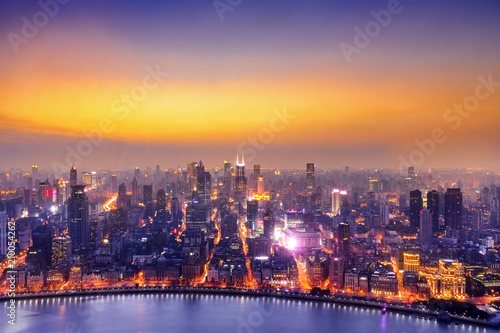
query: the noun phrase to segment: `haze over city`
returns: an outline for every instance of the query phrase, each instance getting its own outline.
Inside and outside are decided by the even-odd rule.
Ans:
[[[69,148],[74,150],[85,134],[97,130],[102,119],[109,119],[111,129],[90,155],[74,164],[86,168],[121,168],[159,164],[169,168],[202,157],[207,165],[216,166],[224,159],[234,159],[242,144],[269,127],[276,110],[286,110],[293,117],[256,152],[255,161],[271,167],[299,167],[313,159],[319,167],[398,167],[418,146],[415,141],[429,139],[436,128],[442,129],[446,138],[417,166],[424,167],[500,167],[496,154],[500,135],[498,130],[500,94],[498,90],[500,79],[497,55],[500,51],[498,13],[500,5],[497,1],[448,1],[403,1],[395,6],[389,18],[376,14],[388,8],[388,2],[352,1],[347,4],[340,1],[244,1],[229,10],[217,10],[210,1],[152,1],[139,5],[134,1],[107,2],[95,1],[72,1],[61,5],[57,13],[33,32],[21,18],[31,19],[42,8],[35,2],[1,2],[0,27],[5,37],[0,40],[0,98],[0,167],[29,167],[33,162],[49,169],[54,162],[65,163]],[[481,78],[492,83],[480,93],[491,93],[472,110],[460,113],[452,108],[475,94]],[[159,80],[149,82],[145,93],[129,100],[134,88],[143,84],[149,69],[165,73]],[[357,28],[364,32],[376,15],[381,23],[356,43]]]

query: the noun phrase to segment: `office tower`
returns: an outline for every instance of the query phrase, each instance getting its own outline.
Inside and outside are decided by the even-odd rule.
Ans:
[[[333,255],[331,258],[329,270],[330,285],[335,288],[339,289],[343,288],[344,282],[344,271],[345,261],[342,257],[337,255]]]
[[[199,161],[197,169],[197,183],[196,187],[197,191],[197,198],[198,204],[205,205],[210,204],[211,200],[211,176],[210,172],[206,172],[202,161]]]
[[[143,188],[143,202],[145,205],[145,207],[148,203],[152,203],[153,201],[153,186],[151,185],[144,185]]]
[[[226,160],[224,160],[224,177],[230,177],[231,175],[231,163],[230,163]]]
[[[138,182],[136,177],[134,177],[132,183],[132,194],[131,201],[132,205],[137,205],[139,201],[139,197]]]
[[[253,200],[255,201],[248,201],[247,204],[246,225],[247,229],[250,231],[255,231],[257,228],[258,208],[258,203],[260,202]]]
[[[134,177],[137,179],[141,179],[141,174],[140,169],[139,167],[135,167],[134,173]]]
[[[75,166],[73,166],[70,170],[70,186],[76,186],[78,184],[77,177],[77,170]]]
[[[86,185],[75,185],[71,186],[72,192],[71,196],[68,200],[68,210],[69,232],[72,242],[72,252],[79,252],[83,250],[87,250],[89,247],[89,235],[90,231],[89,224],[89,206],[88,199],[84,191]]]
[[[350,250],[350,229],[349,224],[345,222],[340,222],[338,228],[337,227],[338,241],[338,247],[339,253],[340,253],[344,255],[348,255]]]
[[[189,191],[193,193],[196,189],[197,181],[197,163],[195,162],[188,162],[187,167],[186,181],[189,185]]]
[[[166,194],[164,190],[160,189],[157,193],[157,202],[156,213],[156,217],[163,218],[167,217],[167,213],[166,208],[167,210],[166,199]]]
[[[118,192],[117,205],[118,209],[127,209],[129,205],[128,206],[127,188],[125,183],[121,183],[119,187]]]
[[[409,214],[410,226],[415,230],[419,229],[420,223],[420,214],[423,208],[423,205],[422,194],[420,190],[415,190],[410,192],[410,210]]]
[[[155,209],[153,203],[153,185],[144,185],[143,188],[143,203],[145,208],[144,213],[144,218],[149,218],[154,216]]]
[[[82,172],[82,184],[88,185],[92,185],[92,173],[90,172]]]
[[[445,203],[445,225],[454,229],[460,229],[462,226],[462,211],[463,207],[462,202],[462,194],[459,188],[448,188],[444,196],[445,200],[444,205]]]
[[[35,184],[38,179],[39,181],[38,166],[39,165],[34,164],[32,166],[32,171],[31,175],[33,179],[34,182],[35,180]]]
[[[51,258],[52,240],[51,229],[47,224],[36,227],[32,233],[32,246],[30,246],[26,259],[26,262],[31,265],[37,266],[43,270],[51,265]]]
[[[254,165],[253,174],[254,178],[256,179],[261,175],[261,171],[260,170],[261,166],[259,165]]]
[[[264,193],[264,177],[265,176],[259,175],[257,179],[257,192],[260,196],[261,195]]]
[[[415,166],[411,166],[409,167],[408,168],[408,178],[414,179],[415,174],[414,167]]]
[[[177,197],[173,197],[171,201],[171,207],[172,221],[174,224],[175,225],[180,225],[182,221],[183,215],[182,208]]]
[[[313,192],[315,187],[315,178],[314,180],[315,174],[315,167],[314,163],[307,163],[306,168],[306,191],[308,195],[312,195]]]
[[[420,215],[420,237],[421,241],[426,241],[432,238],[433,236],[433,216],[429,209],[424,209]]]
[[[67,260],[71,253],[72,252],[71,247],[71,238],[67,235],[65,236],[55,237],[52,241],[52,246],[51,261],[52,265],[56,265],[61,262]]]
[[[8,229],[8,219],[9,221],[8,215],[6,211],[0,211],[0,256],[6,255],[8,251],[7,241]]]
[[[440,209],[439,204],[439,192],[435,190],[434,190],[427,192],[427,207],[432,216],[432,232],[435,233],[439,230],[439,213]]]
[[[332,208],[331,212],[333,216],[337,216],[340,215],[341,204],[340,197],[340,190],[338,189],[333,189],[332,192]]]
[[[242,160],[240,163],[239,158],[237,155],[236,171],[235,188],[236,191],[240,191],[244,193],[246,192],[246,188],[247,182],[245,175],[245,169],[244,156],[242,156]]]
[[[274,223],[275,223],[273,214],[270,208],[269,207],[263,217],[263,222],[264,232],[263,236],[268,239],[270,239],[275,236],[274,235]]]

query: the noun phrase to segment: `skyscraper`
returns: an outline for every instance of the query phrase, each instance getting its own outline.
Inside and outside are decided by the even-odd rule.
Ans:
[[[343,254],[344,255],[348,255],[350,250],[350,228],[349,224],[345,222],[340,222],[338,228],[337,227],[339,253]]]
[[[415,173],[414,166],[410,166],[409,168],[408,166],[408,178],[414,179]]]
[[[38,172],[38,165],[34,164],[32,166],[32,172],[31,177],[32,175],[33,181],[37,182],[35,181],[39,180],[38,177],[39,177]]]
[[[315,178],[314,180],[315,174],[315,167],[314,163],[307,163],[306,170],[306,191],[308,195],[312,195],[315,185]]]
[[[118,193],[117,204],[118,209],[125,209],[129,208],[129,199],[127,195],[127,188],[125,183],[123,183],[119,185]]]
[[[444,196],[445,198],[445,225],[454,229],[460,229],[462,226],[462,211],[463,207],[462,202],[462,194],[459,188],[449,188]]]
[[[340,190],[338,189],[333,189],[332,192],[332,208],[331,212],[333,216],[341,215],[340,214],[341,203],[340,200]]]
[[[261,175],[261,174],[260,170],[261,166],[256,164],[255,166],[254,164],[253,174],[256,179]]]
[[[196,184],[197,192],[197,199],[199,204],[206,205],[210,204],[211,198],[211,176],[210,172],[206,172],[202,161],[200,160],[197,167],[197,186]]]
[[[155,210],[153,204],[153,186],[151,185],[144,185],[143,188],[143,201],[145,208],[144,216],[147,218],[149,217],[153,217],[154,216],[154,212]]]
[[[70,186],[74,186],[78,184],[77,177],[77,170],[75,166],[73,166],[70,170]]]
[[[427,207],[432,216],[432,232],[434,233],[438,231],[439,229],[439,209],[440,211],[439,202],[439,192],[435,190],[434,190],[427,192]]]
[[[245,175],[245,167],[244,158],[242,155],[242,161],[240,162],[237,156],[237,160],[236,169],[235,190],[240,191],[245,192],[246,190],[247,181]]]
[[[138,182],[136,177],[134,177],[132,183],[132,197],[131,199],[132,205],[137,205],[139,201],[139,195]]]
[[[167,217],[167,211],[166,194],[164,190],[160,189],[157,193],[157,202],[156,213],[156,217],[160,218],[164,218]]]
[[[417,189],[418,190],[411,191],[410,194],[410,210],[409,215],[410,225],[413,229],[417,230],[420,226],[420,214],[423,208],[423,204],[422,195],[421,191]]]
[[[272,211],[268,208],[266,212],[263,217],[264,232],[263,236],[268,239],[272,239],[270,238],[274,236],[274,219]]]
[[[86,185],[75,185],[71,186],[72,192],[71,196],[68,200],[68,209],[69,233],[72,243],[72,248],[73,252],[79,252],[89,248],[89,238],[90,234],[89,219],[89,204],[88,199],[84,191]]]
[[[247,204],[246,225],[247,229],[253,231],[257,229],[258,208],[258,201],[248,201]]]
[[[420,237],[421,241],[426,241],[432,238],[433,234],[433,218],[432,214],[429,209],[424,209],[421,214],[420,217]]]

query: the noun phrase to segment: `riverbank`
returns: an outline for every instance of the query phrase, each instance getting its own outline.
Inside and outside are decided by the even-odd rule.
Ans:
[[[16,294],[15,299],[30,299],[60,297],[83,296],[118,294],[164,293],[183,293],[206,294],[214,294],[263,297],[270,297],[299,300],[321,302],[376,308],[382,310],[385,306],[387,313],[394,312],[425,318],[432,320],[437,320],[438,313],[422,308],[409,308],[401,304],[388,303],[384,300],[378,300],[371,298],[356,298],[343,294],[338,294],[323,296],[317,296],[304,293],[294,292],[254,290],[227,288],[222,289],[218,288],[192,287],[132,287],[128,288],[115,288],[80,290],[70,290],[50,292],[28,293],[20,293]],[[450,315],[451,322],[464,323],[481,326],[500,328],[500,322],[488,321],[454,315]],[[0,302],[12,299],[13,298],[3,294],[0,298]]]

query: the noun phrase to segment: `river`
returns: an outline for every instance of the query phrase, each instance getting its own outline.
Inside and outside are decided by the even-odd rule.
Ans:
[[[356,333],[395,332],[399,333],[432,332],[495,332],[499,330],[460,323],[445,325],[429,319],[389,312],[384,316],[376,309],[345,305],[298,300],[278,299],[267,297],[191,294],[122,294],[91,296],[75,296],[16,300],[16,326],[8,324],[7,309],[8,301],[0,303],[3,313],[0,325],[0,332],[53,333],[76,333],[99,332],[113,333],[132,332],[142,333],[161,332],[234,332],[238,333],[267,332],[287,333],[292,332],[329,332]]]

